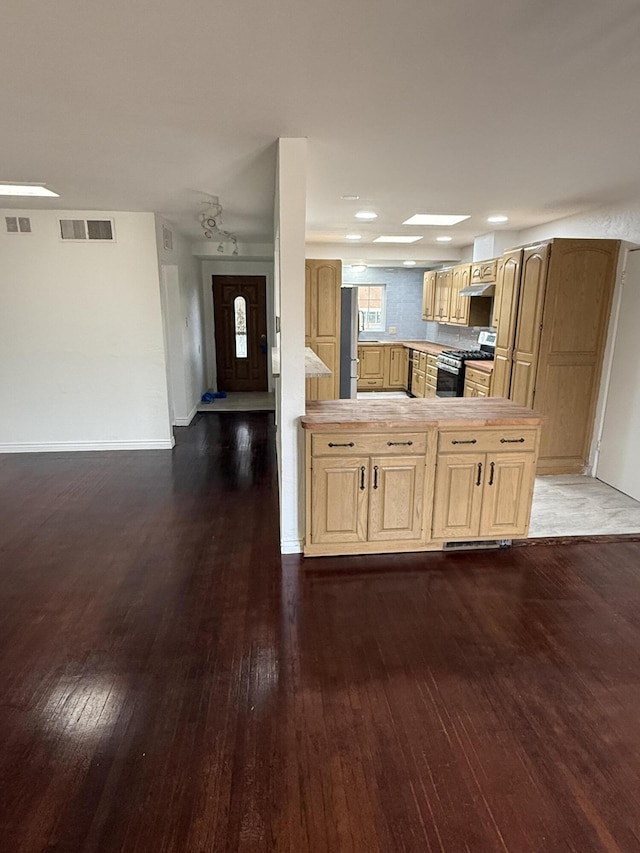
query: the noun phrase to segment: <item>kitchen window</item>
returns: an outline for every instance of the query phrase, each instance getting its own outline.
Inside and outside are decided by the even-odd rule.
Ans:
[[[386,287],[383,283],[376,285],[357,285],[358,289],[358,300],[359,330],[362,332],[373,331],[385,331]]]

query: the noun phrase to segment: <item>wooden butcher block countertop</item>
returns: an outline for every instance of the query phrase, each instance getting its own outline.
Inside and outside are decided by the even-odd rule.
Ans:
[[[433,355],[437,355],[446,350],[450,350],[455,348],[452,344],[444,345],[433,343],[429,341],[418,341],[414,342],[408,341],[401,340],[397,341],[358,341],[358,346],[402,346]]]
[[[543,415],[503,398],[461,398],[414,399],[400,400],[393,399],[365,401],[360,399],[354,400],[308,401],[306,415],[301,418],[302,426],[306,429],[330,431],[340,429],[374,430],[395,429],[417,429],[430,427],[537,426],[543,422]]]
[[[493,372],[494,362],[491,360],[466,360],[465,363],[465,368],[472,368],[489,374]]]

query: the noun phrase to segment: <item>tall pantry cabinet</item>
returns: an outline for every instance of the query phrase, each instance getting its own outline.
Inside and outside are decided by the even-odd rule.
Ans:
[[[545,416],[538,466],[539,473],[581,473],[587,464],[620,241],[610,240],[556,239],[507,252],[498,264],[493,324],[498,329],[491,391],[492,395],[507,397],[522,405],[535,409]]]
[[[340,395],[340,338],[342,265],[340,260],[317,260],[307,259],[305,263],[305,345],[311,348],[332,372],[331,377],[321,378],[313,378],[306,380],[306,399],[311,400],[323,400],[338,399]]]

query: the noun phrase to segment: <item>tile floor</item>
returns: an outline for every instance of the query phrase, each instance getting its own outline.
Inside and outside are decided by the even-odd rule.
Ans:
[[[595,478],[576,475],[556,475],[536,478],[529,535],[532,538],[640,533],[640,503]]]
[[[202,403],[198,405],[197,412],[234,412],[257,411],[271,411],[275,410],[275,398],[273,393],[265,392],[229,392],[226,398],[217,398],[211,403]]]

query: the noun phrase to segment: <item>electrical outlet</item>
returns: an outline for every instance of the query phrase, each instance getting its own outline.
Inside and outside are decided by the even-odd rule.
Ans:
[[[397,327],[394,326],[390,326],[388,330],[389,334],[396,334],[397,332]]]

